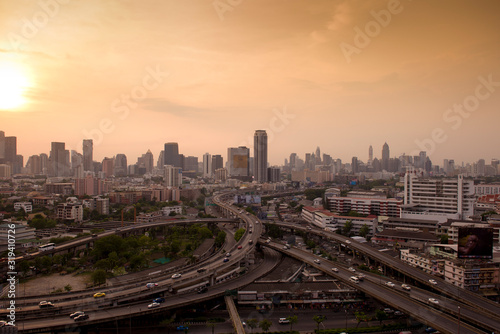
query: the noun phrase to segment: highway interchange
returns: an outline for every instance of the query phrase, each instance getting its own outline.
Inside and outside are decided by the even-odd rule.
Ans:
[[[223,262],[224,253],[219,253],[199,263],[182,269],[182,278],[172,279],[173,272],[162,272],[154,279],[158,286],[153,289],[146,289],[145,284],[152,279],[147,277],[140,281],[106,289],[106,297],[99,299],[92,298],[94,291],[65,294],[56,298],[52,295],[26,298],[18,304],[22,307],[16,312],[19,333],[33,333],[45,331],[49,328],[55,331],[64,331],[83,325],[94,325],[99,323],[126,319],[137,316],[157,313],[225,295],[226,291],[240,288],[265,275],[279,263],[281,253],[295,258],[319,269],[394,308],[403,311],[426,325],[434,327],[444,333],[456,333],[458,328],[458,311],[460,306],[460,334],[500,332],[500,309],[499,305],[470,292],[458,288],[436,278],[437,284],[429,283],[430,276],[366,245],[353,241],[334,233],[283,223],[277,223],[280,227],[292,230],[301,230],[343,245],[374,259],[385,266],[395,269],[418,284],[419,288],[413,285],[410,291],[402,290],[400,281],[394,288],[388,287],[380,277],[368,275],[364,281],[356,284],[349,279],[354,274],[344,268],[304,250],[293,247],[283,250],[283,244],[275,242],[267,243],[265,239],[259,238],[264,232],[263,225],[258,219],[235,206],[231,204],[231,200],[224,193],[213,197],[213,203],[217,205],[225,215],[231,218],[239,218],[246,228],[247,232],[237,244],[232,237],[227,238],[224,248],[232,253],[227,262]],[[264,262],[242,275],[238,275],[240,269],[238,264],[257,244],[261,244],[265,252]],[[167,224],[179,224],[200,223],[200,219],[144,224],[119,229],[119,233],[130,233],[137,229],[151,228]],[[91,317],[83,323],[76,323],[67,316],[77,310],[85,310]],[[198,287],[209,282],[216,283],[218,276],[222,281],[209,287],[208,291],[203,294],[188,291],[190,286]],[[146,308],[154,296],[163,295],[168,297],[159,307],[151,309]],[[37,305],[39,300],[52,300],[57,305],[52,309],[39,309]],[[184,287],[185,293],[172,294],[168,291]],[[79,239],[67,248],[90,241]],[[429,298],[436,298],[440,304],[429,303]],[[98,236],[112,235],[118,231],[110,231]],[[331,267],[338,267],[339,272],[332,272]],[[207,269],[201,273],[197,270],[202,267]],[[0,314],[4,317],[6,313],[3,309]],[[220,221],[216,219],[210,222]]]

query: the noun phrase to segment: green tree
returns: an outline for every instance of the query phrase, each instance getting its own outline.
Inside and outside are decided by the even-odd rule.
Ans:
[[[70,292],[72,290],[72,286],[69,284],[67,284],[64,288],[66,292]]]
[[[258,320],[254,318],[250,319],[248,319],[247,324],[247,325],[251,330],[252,333],[254,331],[252,330],[258,327]]]
[[[106,273],[104,270],[100,269],[96,270],[92,273],[91,278],[94,284],[99,284],[97,285],[104,284],[106,281]]]
[[[319,327],[322,322],[323,324],[323,321],[327,318],[323,315],[315,315],[314,317],[313,315],[313,319],[317,324],[317,329],[319,332]]]
[[[220,231],[217,236],[214,242],[214,243],[217,247],[221,247],[224,243],[226,238],[226,233],[222,231]]]
[[[244,228],[240,228],[235,232],[234,237],[234,238],[236,241],[237,242],[242,238],[246,230]]]
[[[268,319],[263,319],[263,320],[259,322],[259,327],[265,332],[267,332],[272,325],[272,322]]]
[[[342,229],[342,234],[348,237],[352,236],[351,235],[351,233],[353,226],[353,225],[352,221],[348,220],[347,220],[344,225]]]
[[[360,312],[356,311],[355,313],[356,321],[357,319],[357,324],[356,328],[358,327],[361,322],[366,322],[368,321],[368,317],[364,312]]]
[[[293,325],[297,323],[298,323],[298,317],[297,315],[293,315],[286,318],[289,320],[290,326],[290,332],[294,331],[293,330]]]
[[[364,238],[369,234],[370,230],[367,224],[365,224],[360,228],[359,235]]]
[[[379,309],[376,312],[375,316],[376,318],[380,323],[381,326],[383,320],[387,320],[388,319],[388,315],[383,310]]]
[[[448,244],[449,238],[450,237],[446,234],[444,234],[440,236],[440,243],[443,244]]]

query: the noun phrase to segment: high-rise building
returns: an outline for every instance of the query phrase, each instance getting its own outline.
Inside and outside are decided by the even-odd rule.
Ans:
[[[60,177],[69,176],[70,174],[69,155],[69,151],[65,149],[65,143],[61,142],[51,142],[51,148],[49,160],[49,176],[54,177]]]
[[[42,170],[41,159],[39,155],[34,155],[29,157],[26,167],[27,168],[29,173],[31,174],[38,175],[42,173]]]
[[[368,160],[368,164],[370,164],[370,166],[373,161],[373,148],[371,144],[369,147],[369,149],[368,156],[369,154]]]
[[[384,143],[383,147],[382,152],[381,166],[383,170],[389,171],[389,166],[390,152],[389,147],[387,143]]]
[[[0,131],[0,163],[4,163],[3,158],[4,160],[5,154],[5,135],[4,131]]]
[[[352,157],[352,165],[351,163],[352,172],[353,174],[357,174],[359,171],[359,167],[358,158],[356,157]]]
[[[268,181],[268,182],[275,183],[280,182],[280,178],[281,174],[280,168],[276,166],[272,167],[270,167],[267,169],[268,175],[267,177]]]
[[[83,167],[84,171],[93,171],[93,140],[91,139],[84,139],[83,142]]]
[[[142,156],[138,158],[137,164],[138,168],[144,168],[145,172],[147,173],[151,173],[153,169],[154,165],[154,160],[152,152],[148,149],[147,153],[143,154]]]
[[[13,136],[9,136],[4,138],[4,162],[10,164],[12,167],[12,174],[16,174],[20,173],[20,168],[21,170],[22,165],[20,166],[16,163],[17,149],[17,137]]]
[[[74,150],[71,150],[71,174],[76,178],[82,178],[84,174],[83,163],[83,155],[79,153]]]
[[[118,154],[115,156],[114,163],[113,174],[116,176],[126,176],[127,174],[127,158],[125,154]]]
[[[170,165],[176,167],[182,167],[181,162],[179,156],[179,152],[178,143],[170,142],[164,144],[164,165]]]
[[[182,183],[182,168],[169,165],[165,165],[164,167],[165,171],[164,178],[165,186],[170,187],[179,187]]]
[[[105,178],[111,177],[113,175],[114,171],[114,158],[109,158],[105,157],[102,162],[102,171],[104,175]]]
[[[289,162],[290,166],[290,170],[294,170],[292,169],[296,168],[296,164],[297,154],[295,153],[291,153],[290,156]]]
[[[319,146],[318,146],[315,153],[315,163],[316,165],[320,165],[321,163],[321,157],[320,150]]]
[[[157,162],[157,168],[159,168],[159,169],[163,168],[165,159],[164,156],[164,150],[161,150]]]
[[[194,174],[198,173],[198,157],[191,156],[187,156],[184,160],[184,167],[183,171],[187,171]]]
[[[474,184],[473,180],[465,180],[462,175],[458,175],[457,178],[446,178],[440,179],[419,177],[413,168],[408,168],[404,178],[404,205],[401,206],[401,218],[407,218],[435,220],[442,223],[447,221],[447,219],[467,219],[473,215],[474,197]]]
[[[263,183],[267,182],[267,175],[268,153],[268,139],[267,134],[265,130],[256,130],[254,136],[254,180],[259,183]]]
[[[203,156],[203,177],[208,177],[208,178],[212,177],[212,158],[210,154],[209,153],[205,153]]]
[[[230,177],[235,178],[248,178],[250,175],[250,151],[247,147],[241,146],[237,148],[228,148],[228,172]]]
[[[212,175],[215,175],[215,171],[224,167],[223,163],[223,159],[221,155],[213,155],[212,158]]]

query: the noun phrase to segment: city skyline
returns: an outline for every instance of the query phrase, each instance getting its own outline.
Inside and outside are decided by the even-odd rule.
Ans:
[[[415,155],[424,150],[435,164],[442,165],[444,159],[453,159],[458,163],[497,158],[496,144],[491,135],[500,116],[496,109],[500,101],[500,71],[497,64],[500,54],[500,31],[497,17],[500,3],[488,1],[479,6],[469,1],[346,1],[284,2],[246,1],[223,8],[212,2],[145,1],[140,4],[115,1],[77,3],[57,0],[46,2],[0,2],[0,115],[2,130],[9,136],[17,136],[18,153],[25,157],[49,152],[51,142],[65,142],[66,149],[82,152],[82,139],[94,139],[93,156],[96,161],[122,153],[132,162],[150,149],[156,160],[165,142],[179,142],[179,154],[201,157],[206,153],[224,155],[229,147],[249,146],[253,157],[253,134],[256,128],[266,130],[269,137],[268,162],[280,166],[293,152],[302,158],[320,145],[322,152],[348,162],[354,155],[361,161],[368,161],[367,148],[373,144],[374,157],[380,158],[383,142],[390,143],[391,158],[402,154]]]

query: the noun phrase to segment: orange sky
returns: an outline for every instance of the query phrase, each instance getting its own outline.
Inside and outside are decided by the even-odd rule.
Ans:
[[[0,128],[9,136],[18,136],[18,151],[26,161],[29,155],[49,152],[51,141],[66,142],[67,147],[82,152],[82,138],[94,137],[94,159],[98,160],[121,153],[127,154],[129,165],[150,148],[156,160],[165,142],[179,142],[180,153],[201,157],[206,152],[226,156],[228,147],[251,144],[255,129],[267,129],[270,135],[269,162],[280,165],[293,151],[301,157],[319,147],[323,152],[350,162],[352,155],[366,162],[369,145],[373,145],[375,157],[380,157],[383,142],[390,144],[391,157],[418,152],[425,146],[434,163],[442,165],[443,158],[472,162],[480,158],[499,158],[497,134],[500,100],[500,2],[491,0],[478,2],[458,0],[428,1],[236,0],[151,1],[0,0],[0,88],[8,81],[1,71],[2,65],[16,68],[30,83],[23,87],[24,105],[0,109]]]

